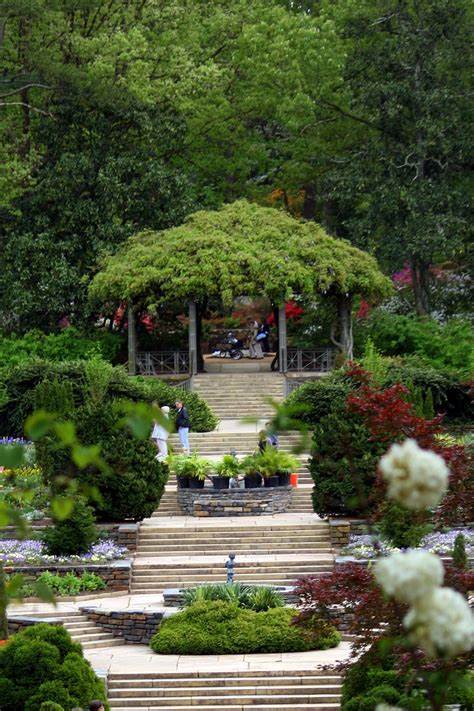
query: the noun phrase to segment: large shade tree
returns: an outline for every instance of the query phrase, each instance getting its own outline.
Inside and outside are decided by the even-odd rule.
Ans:
[[[157,232],[149,230],[136,234],[113,256],[107,259],[102,270],[94,278],[90,287],[90,297],[101,302],[125,300],[137,307],[153,311],[159,303],[179,299],[195,301],[197,310],[199,339],[201,318],[210,297],[220,298],[229,306],[237,296],[266,294],[274,305],[282,305],[295,294],[303,294],[308,297],[324,294],[336,300],[339,318],[332,338],[348,358],[352,356],[351,307],[353,296],[357,294],[373,301],[390,293],[390,282],[380,271],[374,258],[344,241],[331,237],[316,223],[300,221],[277,209],[263,207],[241,200],[225,206],[217,211],[199,211],[189,217],[181,226]]]

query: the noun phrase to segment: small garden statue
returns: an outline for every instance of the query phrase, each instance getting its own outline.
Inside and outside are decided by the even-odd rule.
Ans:
[[[234,564],[235,557],[235,553],[229,553],[229,557],[225,564],[225,566],[227,570],[227,578],[226,583],[231,585],[234,581],[234,574],[235,562]]]

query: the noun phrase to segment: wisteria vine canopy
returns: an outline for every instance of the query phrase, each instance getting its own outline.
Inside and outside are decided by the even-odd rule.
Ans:
[[[190,299],[201,302],[210,297],[220,297],[225,305],[230,305],[235,298],[244,294],[250,296],[266,294],[274,303],[282,304],[297,293],[309,297],[320,293],[360,295],[374,302],[390,293],[390,282],[381,272],[374,258],[343,240],[331,237],[316,223],[297,220],[279,209],[259,206],[244,200],[240,200],[213,211],[200,211],[193,214],[180,226],[158,232],[146,230],[132,236],[118,252],[106,260],[102,269],[94,278],[90,287],[91,298],[100,302],[127,300],[153,310],[155,305],[169,300]]]

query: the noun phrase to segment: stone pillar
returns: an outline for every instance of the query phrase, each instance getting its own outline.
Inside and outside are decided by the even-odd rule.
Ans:
[[[278,323],[279,345],[279,373],[286,373],[287,369],[287,332],[286,311],[285,304],[278,307]]]
[[[196,304],[193,300],[190,300],[189,305],[189,353],[190,373],[190,377],[197,374],[197,333]]]
[[[129,301],[127,317],[128,323],[128,375],[136,375],[136,322],[132,304]]]

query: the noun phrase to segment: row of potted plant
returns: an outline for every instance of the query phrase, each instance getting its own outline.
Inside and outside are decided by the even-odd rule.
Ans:
[[[257,488],[263,485],[267,487],[286,486],[290,484],[290,474],[298,464],[296,458],[287,452],[276,449],[272,447],[267,447],[264,452],[252,454],[239,461],[236,456],[229,454],[224,456],[220,461],[212,462],[196,454],[172,456],[169,460],[170,471],[175,474],[177,478],[178,488],[203,488],[206,479],[210,479],[215,489],[224,489],[229,488],[230,480],[244,476],[245,488]]]

